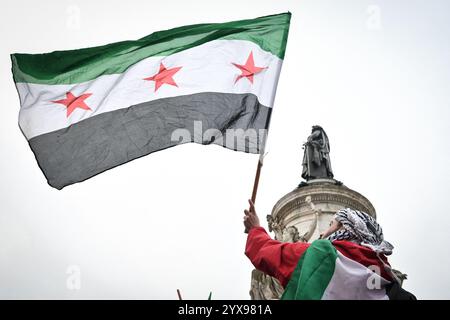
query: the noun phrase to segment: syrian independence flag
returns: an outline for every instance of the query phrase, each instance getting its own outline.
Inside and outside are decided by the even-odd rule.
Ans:
[[[49,184],[58,189],[84,180],[104,171],[153,152],[188,142],[221,145],[230,149],[252,153],[260,153],[265,141],[288,36],[291,13],[285,13],[260,18],[225,23],[192,25],[154,33],[138,40],[119,42],[98,47],[41,54],[12,54],[12,69],[21,104],[19,124]]]
[[[286,300],[383,300],[389,299],[386,288],[391,282],[382,277],[383,273],[379,266],[366,266],[342,254],[327,240],[317,240],[312,243],[301,257],[296,268],[293,272],[281,299]],[[363,261],[368,260],[363,257],[356,257]]]

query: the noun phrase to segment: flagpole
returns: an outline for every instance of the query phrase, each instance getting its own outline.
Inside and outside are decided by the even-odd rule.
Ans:
[[[260,176],[264,158],[267,153],[264,154],[264,149],[263,149],[258,160],[257,165],[254,181],[251,199],[254,204],[256,200],[256,198],[259,182]],[[244,233],[248,233],[248,230],[246,229],[245,228]]]
[[[261,171],[261,169],[263,165],[263,156],[260,156],[257,163],[257,167],[254,181],[252,194],[251,199],[253,203],[255,203],[259,182]]]

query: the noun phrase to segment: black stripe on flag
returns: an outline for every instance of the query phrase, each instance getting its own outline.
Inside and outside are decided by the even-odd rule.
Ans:
[[[252,94],[236,94],[208,92],[160,99],[94,116],[62,129],[34,137],[28,141],[41,169],[52,187],[59,189],[71,184],[79,182],[119,165],[154,152],[180,144],[190,142],[205,144],[217,144],[233,150],[254,153],[259,153],[267,134],[266,130],[272,109],[260,104],[256,96]]]

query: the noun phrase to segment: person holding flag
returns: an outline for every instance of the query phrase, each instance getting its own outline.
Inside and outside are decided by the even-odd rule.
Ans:
[[[246,255],[257,269],[277,279],[285,289],[281,299],[288,300],[327,300],[334,299],[341,300],[345,299],[362,300],[416,300],[414,295],[401,288],[399,280],[393,272],[386,256],[392,254],[393,246],[388,242],[384,240],[382,229],[378,223],[366,213],[348,208],[342,209],[337,212],[328,229],[320,235],[320,239],[310,243],[301,242],[287,243],[273,240],[261,226],[252,200],[248,200],[251,208],[244,210],[244,225],[248,234],[245,251]]]

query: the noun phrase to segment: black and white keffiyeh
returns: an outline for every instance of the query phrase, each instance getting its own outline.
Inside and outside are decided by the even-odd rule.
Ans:
[[[364,212],[347,208],[339,210],[335,215],[334,218],[343,225],[343,228],[330,235],[327,239],[331,241],[338,240],[346,240],[355,242],[361,245],[366,246],[378,253],[382,253],[386,255],[392,254],[393,246],[388,242],[384,240],[382,229],[378,223],[371,216]]]

